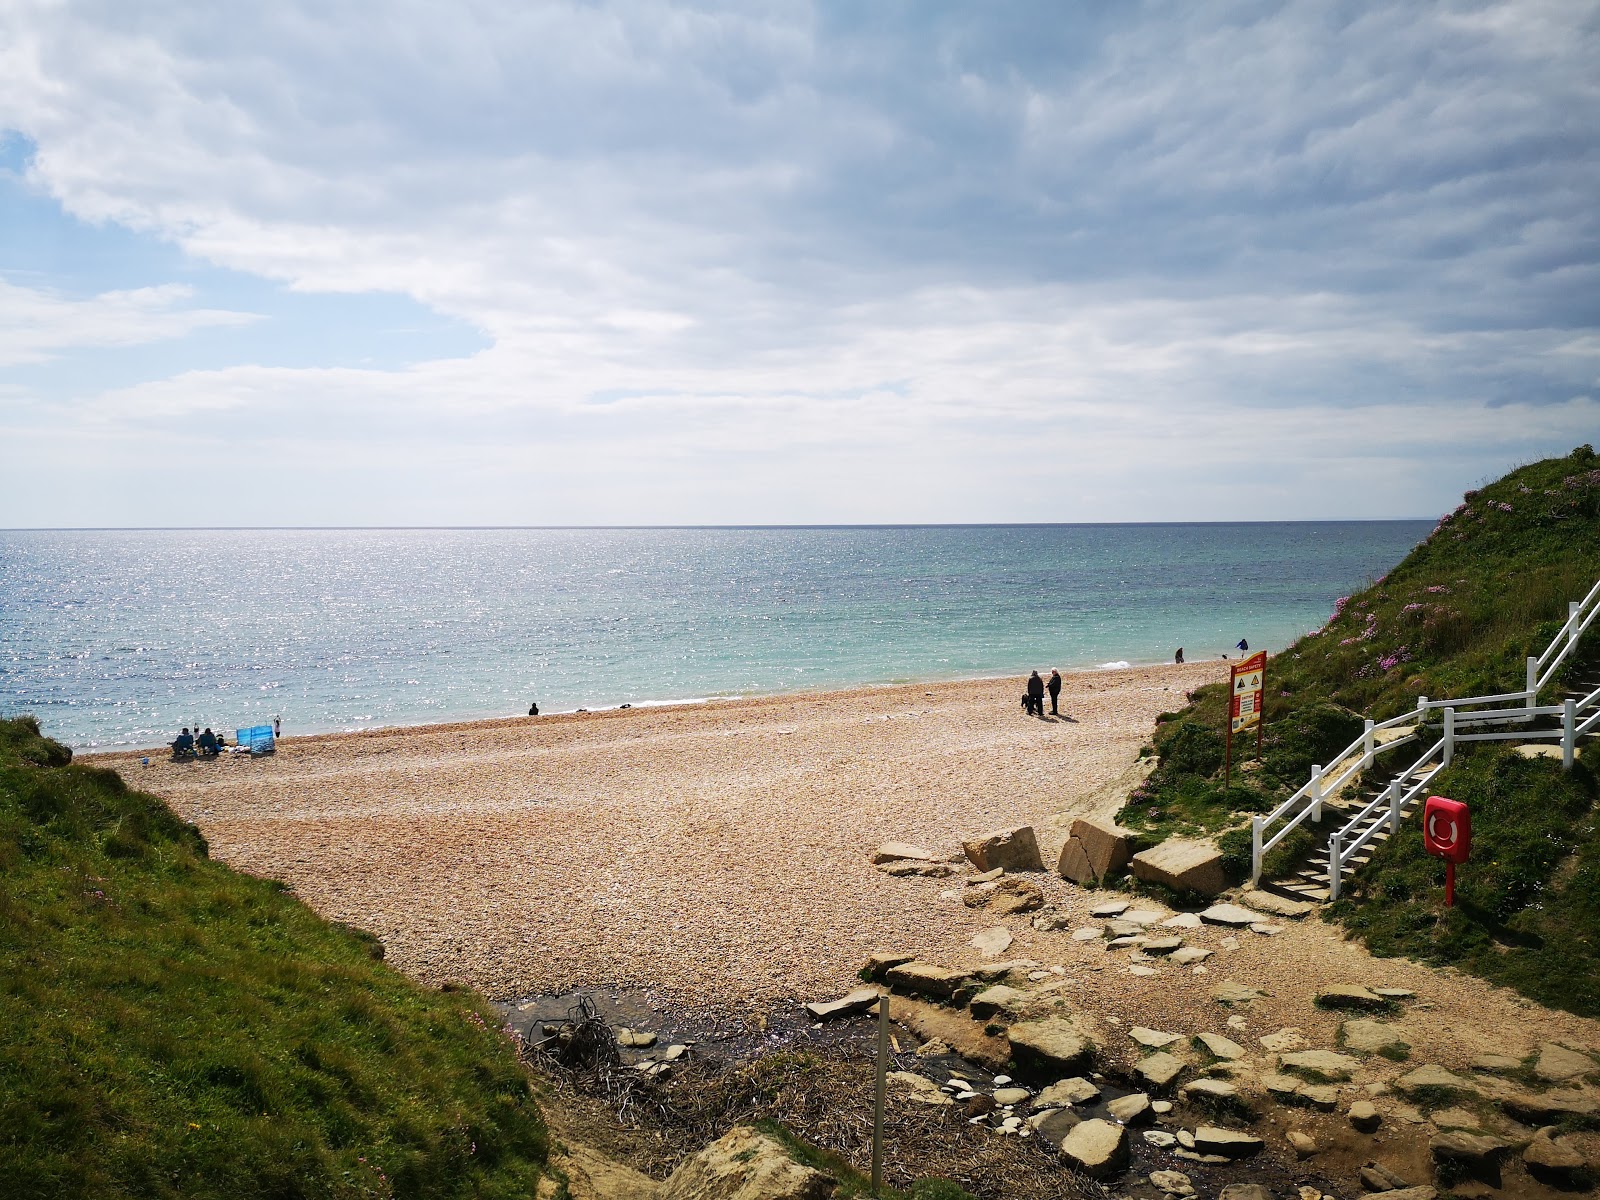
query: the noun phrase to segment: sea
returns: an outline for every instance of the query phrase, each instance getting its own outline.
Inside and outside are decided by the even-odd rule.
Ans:
[[[1237,643],[1274,652],[1327,621],[1334,599],[1383,574],[1431,530],[1431,521],[1381,522],[717,528],[511,528],[0,531],[0,715],[34,714],[48,734],[80,750],[161,746],[186,725],[229,730],[280,719],[284,735],[522,715],[536,702],[543,713],[1022,673],[1029,669],[1115,669],[1170,660],[1180,646],[1190,661],[1237,654]]]

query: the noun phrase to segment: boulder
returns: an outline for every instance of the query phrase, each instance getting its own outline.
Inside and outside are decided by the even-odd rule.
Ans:
[[[1100,1089],[1084,1077],[1073,1077],[1060,1081],[1045,1088],[1033,1099],[1031,1107],[1036,1111],[1056,1107],[1088,1104],[1097,1101],[1101,1095]]]
[[[1093,1044],[1071,1021],[1058,1017],[1047,1017],[1039,1020],[1023,1022],[1013,1025],[1008,1032],[1010,1043],[1019,1065],[1040,1073],[1060,1075],[1069,1072],[1080,1072],[1090,1067],[1094,1052]]]
[[[1340,1034],[1342,1043],[1346,1049],[1365,1054],[1399,1054],[1409,1050],[1409,1045],[1400,1038],[1393,1027],[1371,1019],[1355,1019],[1342,1022]]]
[[[679,1165],[658,1191],[658,1200],[792,1200],[825,1200],[833,1195],[837,1182],[832,1176],[794,1162],[780,1143],[750,1127],[739,1126]]]
[[[865,987],[855,989],[842,998],[831,1002],[815,1002],[806,1004],[805,1009],[815,1020],[822,1021],[854,1015],[871,1010],[876,1004],[879,994],[876,988]]]
[[[1200,1033],[1196,1040],[1200,1042],[1208,1053],[1219,1059],[1232,1061],[1244,1058],[1246,1054],[1245,1049],[1237,1043],[1223,1036],[1212,1033]]]
[[[998,831],[981,838],[963,843],[963,848],[969,860],[982,872],[999,867],[1007,871],[1040,871],[1044,869],[1034,831],[1030,825]]]
[[[1170,1170],[1157,1170],[1149,1174],[1148,1178],[1150,1183],[1168,1197],[1192,1197],[1196,1195],[1196,1190],[1189,1176],[1181,1172]]]
[[[1536,1076],[1547,1082],[1557,1083],[1575,1079],[1600,1071],[1600,1066],[1587,1055],[1554,1043],[1545,1043],[1540,1046],[1533,1069]]]
[[[1030,1093],[1026,1088],[1010,1086],[996,1088],[992,1098],[997,1105],[1011,1107],[1024,1103],[1029,1099]]]
[[[1381,1116],[1373,1102],[1366,1100],[1358,1100],[1351,1104],[1347,1113],[1348,1122],[1361,1133],[1372,1133],[1381,1125]]]
[[[1164,1051],[1159,1051],[1142,1059],[1135,1065],[1134,1074],[1153,1091],[1160,1092],[1169,1087],[1187,1068],[1183,1061]]]
[[[972,983],[973,977],[970,971],[948,969],[929,963],[913,960],[887,970],[887,980],[890,985],[917,994],[926,995],[945,1000],[953,998],[958,990]]]
[[[1123,871],[1131,860],[1138,835],[1111,822],[1081,816],[1073,821],[1061,860],[1061,875],[1081,883],[1097,882]],[[1076,846],[1081,854],[1081,868],[1087,868],[1088,878],[1067,874],[1068,848]]]
[[[1359,1065],[1359,1061],[1350,1056],[1327,1050],[1308,1050],[1288,1053],[1280,1056],[1280,1062],[1284,1067],[1304,1074],[1322,1082],[1347,1080]]]
[[[1435,1134],[1429,1141],[1429,1148],[1435,1159],[1463,1164],[1469,1167],[1479,1167],[1494,1162],[1509,1148],[1507,1143],[1498,1138],[1452,1130]]]
[[[1215,1127],[1201,1126],[1194,1133],[1195,1150],[1203,1154],[1211,1154],[1229,1158],[1245,1157],[1259,1152],[1263,1146],[1262,1139],[1247,1133]]]
[[[1111,1100],[1107,1105],[1107,1111],[1117,1120],[1125,1125],[1133,1125],[1147,1120],[1152,1116],[1150,1098],[1143,1093],[1133,1093]]]
[[[998,1013],[1009,1012],[1023,1003],[1027,998],[1027,993],[1003,984],[997,984],[985,989],[972,999],[970,1006],[973,1016],[980,1019],[986,1019]]]
[[[1261,922],[1261,914],[1232,903],[1220,903],[1209,906],[1199,914],[1205,923],[1234,927],[1244,927]]]
[[[1319,1148],[1315,1138],[1304,1132],[1296,1130],[1291,1130],[1286,1135],[1286,1139],[1298,1158],[1303,1159],[1308,1158],[1316,1154]]]
[[[881,981],[892,968],[915,960],[915,954],[880,951],[875,951],[867,957],[864,967],[864,972],[869,978]]]
[[[1364,986],[1349,984],[1334,984],[1319,989],[1314,1002],[1320,1007],[1338,1009],[1351,1009],[1373,1011],[1387,1009],[1393,1002],[1377,995]]]
[[[1315,906],[1311,902],[1293,899],[1257,889],[1248,889],[1238,897],[1243,905],[1256,911],[1299,920],[1312,911]]]
[[[1535,1178],[1560,1186],[1570,1186],[1580,1181],[1587,1172],[1588,1164],[1584,1156],[1570,1146],[1554,1139],[1554,1127],[1546,1127],[1539,1130],[1523,1151],[1523,1163]]]
[[[1082,884],[1096,883],[1099,877],[1095,874],[1086,849],[1081,841],[1071,837],[1063,844],[1057,865],[1057,872],[1063,879]]]
[[[897,1071],[888,1073],[887,1078],[890,1093],[899,1099],[927,1105],[940,1106],[953,1104],[953,1099],[932,1080],[913,1072]]]
[[[1007,915],[1035,911],[1044,907],[1044,895],[1038,885],[1021,879],[1002,879],[996,883],[996,891],[991,898],[988,905],[989,910],[1000,915]]]
[[[972,938],[970,944],[986,958],[994,958],[1010,947],[1014,939],[1010,930],[1002,926],[982,930]]]
[[[870,856],[870,861],[876,865],[906,861],[920,863],[929,863],[934,861],[934,857],[929,851],[910,844],[891,841],[881,844]]]
[[[1084,1120],[1073,1127],[1060,1144],[1061,1153],[1070,1163],[1093,1178],[1102,1179],[1118,1175],[1127,1169],[1129,1162],[1128,1134],[1123,1126],[1100,1119]]]
[[[1228,882],[1222,863],[1222,854],[1212,843],[1177,838],[1170,838],[1156,846],[1134,855],[1129,863],[1132,873],[1141,880],[1162,884],[1180,891],[1190,891],[1206,896],[1215,896],[1227,889]]]

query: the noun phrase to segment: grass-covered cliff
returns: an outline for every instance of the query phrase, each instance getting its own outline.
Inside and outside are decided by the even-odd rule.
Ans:
[[[1232,787],[1222,786],[1226,685],[1198,688],[1185,710],[1163,715],[1154,739],[1160,765],[1120,813],[1120,820],[1155,840],[1173,834],[1217,836],[1236,878],[1249,869],[1249,816],[1270,810],[1306,782],[1312,763],[1324,764],[1361,732],[1363,717],[1383,719],[1414,708],[1418,697],[1464,696],[1522,688],[1527,656],[1540,654],[1566,618],[1568,602],[1582,597],[1600,576],[1600,460],[1587,445],[1567,456],[1528,464],[1475,491],[1388,574],[1338,601],[1328,623],[1268,660],[1263,760],[1234,771]],[[1595,787],[1584,769],[1564,776],[1557,764],[1510,761],[1503,745],[1462,747],[1455,770],[1436,781],[1436,790],[1480,803],[1475,856],[1483,869],[1462,894],[1474,898],[1454,915],[1438,913],[1437,894],[1419,883],[1444,869],[1422,855],[1414,827],[1385,847],[1355,881],[1354,902],[1335,909],[1377,950],[1450,960],[1577,1011],[1597,1011],[1593,987],[1559,984],[1539,991],[1535,976],[1568,973],[1540,947],[1566,945],[1600,978],[1600,911],[1595,910]],[[1592,628],[1577,658],[1592,660],[1600,651],[1600,638]],[[1304,847],[1308,834],[1283,849]]]
[[[0,1196],[55,1197],[517,1197],[531,1197],[547,1153],[544,1128],[513,1048],[476,997],[422,989],[385,965],[374,939],[324,921],[274,883],[246,876],[208,859],[203,838],[152,797],[128,789],[114,772],[70,764],[70,753],[24,719],[0,722]]]

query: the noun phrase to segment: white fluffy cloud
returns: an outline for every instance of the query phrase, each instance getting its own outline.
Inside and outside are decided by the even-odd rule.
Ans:
[[[1600,99],[1592,7],[1552,1],[1446,7],[1223,4],[1081,13],[1050,3],[991,11],[908,6],[582,4],[306,5],[12,2],[0,54],[0,120],[35,143],[28,179],[80,220],[121,223],[212,262],[312,292],[404,294],[485,332],[489,350],[399,370],[268,367],[247,362],[55,398],[41,425],[33,391],[0,385],[0,420],[40,463],[70,439],[73,460],[155,467],[227,426],[215,414],[273,414],[231,459],[261,479],[295,478],[293,520],[505,520],[1099,519],[1424,514],[1513,458],[1567,449],[1600,427],[1596,393]],[[142,301],[100,297],[105,345],[225,319],[156,287]],[[23,491],[0,487],[0,509],[30,519]],[[13,356],[68,347],[22,335]],[[248,499],[221,497],[240,520],[257,519]],[[215,482],[187,465],[189,491]],[[164,520],[159,487],[143,520]]]

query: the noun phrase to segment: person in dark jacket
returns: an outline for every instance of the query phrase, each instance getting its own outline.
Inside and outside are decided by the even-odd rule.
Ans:
[[[1035,669],[1027,680],[1027,692],[1030,703],[1029,711],[1032,715],[1043,716],[1043,700],[1045,689],[1044,682]]]
[[[1062,680],[1058,670],[1053,669],[1047,684],[1047,690],[1049,694],[1051,715],[1058,715],[1058,700],[1062,687]]]

